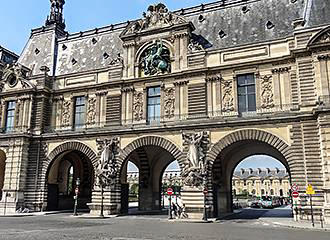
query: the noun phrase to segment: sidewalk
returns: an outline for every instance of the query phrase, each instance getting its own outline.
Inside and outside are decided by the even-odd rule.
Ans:
[[[297,222],[292,219],[284,218],[260,218],[259,221],[260,221],[271,224],[276,225],[283,227],[294,228],[302,229],[317,230],[326,231],[330,231],[330,226],[329,224],[327,225],[323,223],[323,227],[322,229],[321,224],[318,220],[318,222],[315,222],[315,226],[313,228],[311,221],[304,221],[302,220]]]

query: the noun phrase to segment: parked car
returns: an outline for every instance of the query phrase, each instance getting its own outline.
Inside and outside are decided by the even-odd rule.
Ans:
[[[272,197],[268,196],[263,196],[261,199],[261,204],[262,208],[273,208],[273,201]]]

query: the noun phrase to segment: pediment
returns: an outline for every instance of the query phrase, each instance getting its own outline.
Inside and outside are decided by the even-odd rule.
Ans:
[[[317,47],[321,46],[330,45],[330,26],[322,30],[309,40],[308,47]]]
[[[171,12],[168,9],[164,4],[160,3],[158,4],[150,5],[147,10],[147,13],[143,12],[143,18],[132,22],[128,24],[127,28],[125,29],[121,35],[121,38],[132,35],[140,34],[154,30],[170,27],[177,25],[187,24],[188,23],[184,17]]]
[[[28,79],[27,81],[27,76],[30,70],[20,64],[16,63],[12,64],[8,64],[3,71],[3,72],[0,83],[0,92],[2,92],[5,90],[13,90],[26,89],[30,89],[35,88],[34,84],[32,84]]]

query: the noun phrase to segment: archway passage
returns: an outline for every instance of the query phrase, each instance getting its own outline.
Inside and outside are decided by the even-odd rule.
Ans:
[[[5,169],[6,157],[5,153],[4,152],[0,150],[0,202],[2,199],[2,195],[3,197],[2,190],[4,186]]]
[[[235,206],[233,198],[233,195],[244,194],[247,196],[259,196],[260,198],[268,196],[275,195],[275,190],[273,187],[273,192],[270,185],[275,169],[272,170],[265,168],[263,164],[267,161],[267,158],[261,159],[259,167],[260,173],[263,177],[263,183],[267,185],[267,187],[261,187],[261,186],[253,188],[253,186],[244,186],[244,184],[253,184],[245,179],[242,186],[233,186],[233,178],[238,175],[245,176],[252,170],[248,169],[240,175],[235,169],[238,165],[240,163],[245,159],[252,156],[264,155],[268,156],[272,159],[276,159],[283,166],[285,174],[286,172],[289,180],[290,174],[288,162],[282,153],[276,148],[270,144],[259,140],[239,140],[223,148],[214,161],[212,172],[213,192],[213,198],[214,214],[220,218],[222,214],[232,212]],[[257,167],[250,175],[258,175],[255,171],[259,171]],[[279,194],[279,189],[275,189]],[[283,173],[282,169],[280,172]],[[238,183],[241,184],[242,181]]]
[[[163,148],[158,146],[149,145],[145,146],[139,147],[132,151],[125,160],[121,172],[121,179],[120,179],[122,187],[121,196],[122,197],[121,204],[121,212],[125,214],[135,212],[129,212],[128,203],[129,193],[128,188],[129,188],[127,176],[127,166],[129,161],[133,163],[139,169],[138,174],[138,211],[149,212],[157,212],[162,209],[161,198],[162,180],[163,174],[168,165],[175,160],[174,156],[169,152]]]
[[[283,216],[290,215],[291,211],[290,200],[290,176],[284,165],[274,158],[266,155],[253,155],[241,161],[236,167],[232,176],[232,185],[233,209],[246,209],[250,208],[255,210],[262,209],[276,209],[282,211],[277,211],[277,215],[283,214]]]
[[[74,208],[74,200],[75,190],[79,181],[79,195],[78,208],[83,209],[88,209],[87,204],[91,202],[91,197],[94,178],[94,173],[92,164],[90,160],[86,155],[79,151],[73,150],[75,151],[68,151],[59,155],[52,163],[48,171],[47,180],[48,189],[47,206],[47,210],[69,210]]]

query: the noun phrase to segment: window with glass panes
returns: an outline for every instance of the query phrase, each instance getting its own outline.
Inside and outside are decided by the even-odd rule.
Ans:
[[[10,101],[8,102],[7,102],[6,119],[6,125],[5,129],[7,132],[12,131],[13,131],[14,127],[14,122],[15,112],[16,102],[14,101]]]
[[[237,76],[237,81],[238,101],[238,110],[240,113],[247,112],[251,112],[256,111],[256,105],[255,84],[255,79],[254,74],[243,74],[245,75],[241,75]]]
[[[85,122],[85,114],[86,110],[85,103],[85,97],[76,97],[75,100],[75,112],[74,125],[76,128],[80,128],[84,126]]]
[[[160,119],[160,108],[161,110],[160,103],[161,91],[160,87],[149,87],[147,93],[147,99],[148,103],[147,110],[147,118],[148,122],[158,122]]]

